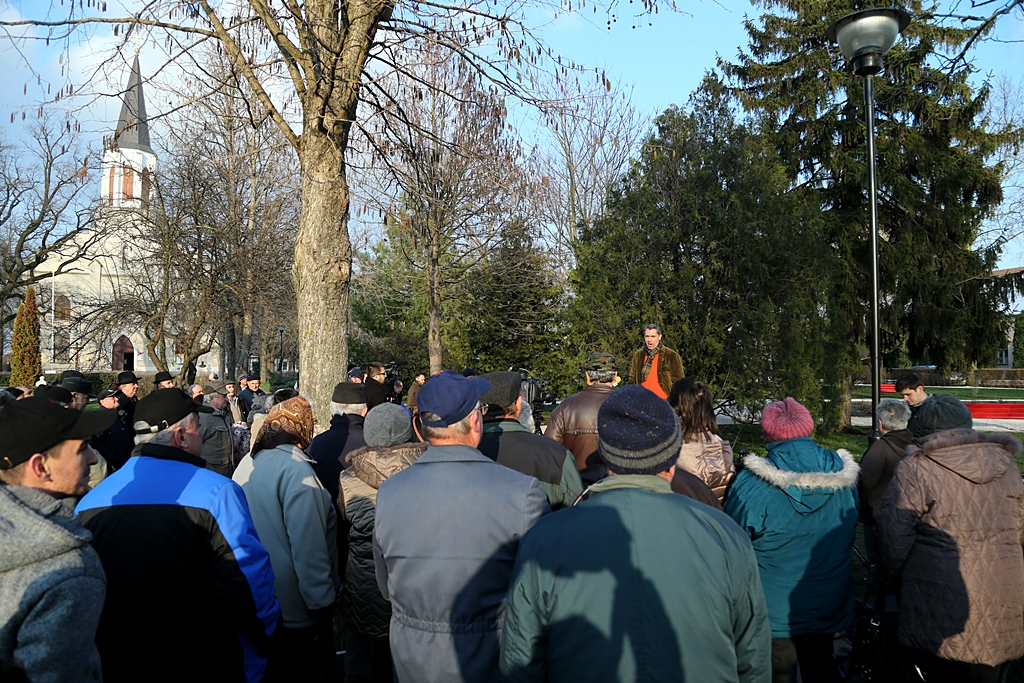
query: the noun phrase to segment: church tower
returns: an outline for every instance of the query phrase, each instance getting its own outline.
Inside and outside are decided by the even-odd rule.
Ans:
[[[127,88],[122,99],[122,106],[116,130],[113,136],[105,141],[101,190],[102,206],[143,209],[149,205],[152,183],[156,169],[156,156],[150,145],[150,136],[138,56],[136,53],[132,66]]]

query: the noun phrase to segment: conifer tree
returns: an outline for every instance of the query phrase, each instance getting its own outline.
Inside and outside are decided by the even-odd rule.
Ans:
[[[957,51],[970,37],[970,31],[934,25],[916,0],[907,8],[915,18],[885,59],[886,70],[875,79],[878,169],[883,362],[891,362],[902,347],[914,363],[936,364],[943,370],[968,369],[975,363],[995,356],[1002,339],[1003,319],[1013,290],[1020,287],[1020,279],[989,277],[999,255],[998,246],[975,248],[980,226],[1001,201],[1000,167],[991,161],[999,146],[1018,143],[1022,133],[1017,129],[991,130],[984,113],[989,86],[972,87],[970,61],[950,65],[942,59],[941,50]],[[834,392],[832,406],[838,406],[866,345],[866,324],[870,293],[864,123],[862,79],[852,74],[838,48],[826,45],[825,32],[830,22],[861,7],[851,0],[761,0],[758,4],[768,11],[757,20],[748,20],[749,45],[736,62],[719,64],[736,87],[735,92],[786,162],[793,192],[807,195],[822,211],[821,241],[831,253],[824,264],[835,276],[822,304],[831,330],[823,341],[830,370],[822,379]]]
[[[11,386],[33,386],[42,373],[39,333],[38,309],[36,304],[34,288],[29,287],[26,292],[25,299],[18,309],[13,330],[11,350],[11,366],[12,374],[10,382]]]

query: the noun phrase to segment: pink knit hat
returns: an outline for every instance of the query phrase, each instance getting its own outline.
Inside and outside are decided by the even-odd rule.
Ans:
[[[773,403],[763,409],[761,423],[766,442],[772,442],[795,438],[810,437],[814,428],[814,420],[806,408],[791,397],[787,397],[785,400]]]

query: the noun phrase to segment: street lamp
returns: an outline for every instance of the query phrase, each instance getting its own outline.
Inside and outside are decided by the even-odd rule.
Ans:
[[[871,304],[871,334],[870,343],[872,395],[871,418],[872,427],[871,442],[881,436],[877,429],[877,409],[880,398],[881,371],[880,366],[879,281],[877,197],[873,78],[882,68],[884,55],[895,43],[897,37],[910,22],[910,14],[899,8],[879,8],[859,11],[842,17],[829,26],[825,34],[829,41],[838,44],[845,57],[851,62],[854,73],[864,78],[864,98],[866,117],[870,234]]]

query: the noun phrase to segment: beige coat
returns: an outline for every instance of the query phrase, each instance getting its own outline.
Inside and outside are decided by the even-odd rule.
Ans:
[[[676,465],[677,469],[681,469],[697,476],[711,488],[720,503],[723,501],[727,486],[736,475],[731,444],[715,434],[708,434],[698,440],[683,443]]]
[[[940,431],[908,446],[906,457],[900,461],[875,520],[883,577],[892,583],[902,572],[899,636],[901,643],[947,659],[993,666],[1024,655],[1024,557],[1020,546],[1024,536],[1024,485],[1013,456],[1021,451],[1021,443],[1008,435],[978,433],[969,429]]]

